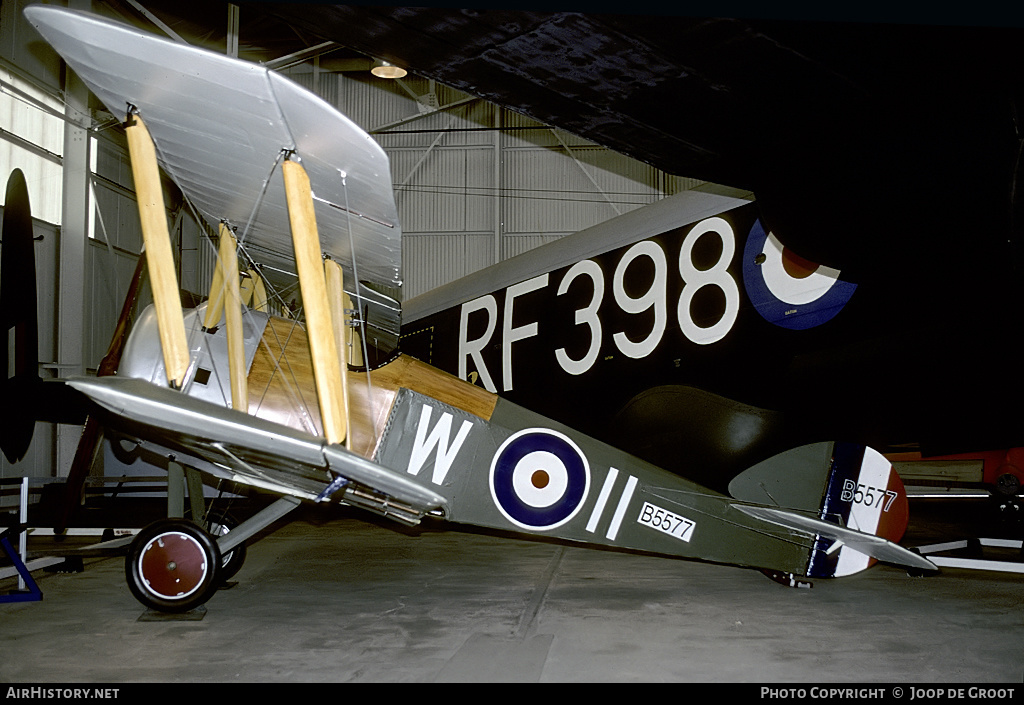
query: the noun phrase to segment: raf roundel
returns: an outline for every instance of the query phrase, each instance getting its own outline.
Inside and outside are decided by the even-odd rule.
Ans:
[[[748,297],[762,317],[773,324],[793,330],[802,330],[815,327],[832,319],[848,302],[856,289],[856,284],[839,279],[840,271],[805,260],[790,251],[757,220],[754,224],[747,239],[743,256],[743,278]]]
[[[563,525],[579,511],[588,493],[590,481],[589,465],[580,448],[565,435],[546,429],[534,428],[520,431],[509,437],[498,449],[492,461],[490,472],[490,490],[496,506],[506,519],[519,527],[530,530],[547,530]]]

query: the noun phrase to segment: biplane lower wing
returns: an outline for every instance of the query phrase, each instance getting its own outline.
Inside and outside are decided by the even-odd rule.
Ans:
[[[321,501],[338,491],[337,498],[365,506],[371,497],[377,498],[368,508],[412,525],[429,512],[444,511],[445,499],[439,494],[340,446],[326,443],[325,439],[136,379],[117,377],[71,379],[67,383],[103,409],[105,425],[171,453],[184,454],[191,463],[221,479],[311,501]]]

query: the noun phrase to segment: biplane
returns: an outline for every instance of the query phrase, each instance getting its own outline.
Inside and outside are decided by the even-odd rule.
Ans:
[[[432,520],[759,569],[785,579],[849,576],[880,560],[930,572],[936,565],[898,544],[907,523],[907,500],[899,478],[882,454],[862,444],[831,440],[793,448],[749,467],[719,493],[401,352],[401,236],[385,153],[368,135],[321,99],[265,67],[174,43],[89,15],[46,5],[27,8],[28,19],[109,110],[125,119],[154,303],[134,326],[116,373],[60,380],[60,398],[79,397],[102,428],[195,475],[278,494],[275,502],[225,533],[209,531],[198,519],[165,518],[141,530],[128,549],[125,574],[133,596],[149,608],[172,612],[189,610],[209,600],[230,569],[225,556],[303,503],[353,505],[409,526]],[[194,310],[181,309],[160,186],[161,168],[218,235],[218,270],[207,301]],[[5,384],[51,399],[54,386],[33,379],[34,365],[22,358]],[[302,314],[291,316],[273,291],[296,281]],[[4,276],[14,236],[4,224]],[[252,288],[267,295],[242,295],[243,271]]]

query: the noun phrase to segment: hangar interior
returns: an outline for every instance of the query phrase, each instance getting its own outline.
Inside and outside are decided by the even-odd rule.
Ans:
[[[890,565],[844,581],[816,583],[814,590],[780,588],[753,571],[511,537],[489,531],[399,530],[350,509],[320,515],[313,508],[263,537],[240,577],[209,612],[185,617],[144,615],[123,586],[123,561],[101,553],[84,553],[84,572],[50,572],[40,579],[47,600],[0,607],[11,658],[0,658],[0,680],[12,682],[459,681],[1020,682],[1022,643],[1019,579],[1000,573],[956,571],[939,579],[917,579]],[[174,40],[267,65],[323,98],[372,136],[388,155],[403,240],[404,296],[408,299],[528,251],[688,190],[749,198],[749,190],[676,174],[417,74],[382,79],[369,71],[381,59],[317,37],[252,3],[68,0],[65,6],[98,14]],[[94,375],[110,344],[143,242],[122,116],[111,115],[22,17],[28,0],[1,0],[0,5],[0,176],[21,168],[28,182],[36,253],[40,376]],[[209,291],[217,256],[216,235],[166,178],[163,183],[183,304],[196,304]],[[81,426],[38,423],[28,453],[17,464],[0,457],[0,480],[31,479],[32,502],[67,474],[82,436]],[[975,510],[949,515],[926,506],[921,515],[933,522],[911,525],[910,543],[956,538],[971,530]],[[90,473],[101,478],[157,474],[105,445]],[[0,508],[13,516],[21,498],[6,490]],[[57,669],[53,656],[81,655]]]
[[[512,256],[704,182],[675,176],[429,80],[410,75],[396,80],[371,75],[372,58],[335,46],[311,52],[302,32],[286,29],[254,8],[231,19],[227,3],[138,3],[116,2],[83,3],[80,7],[167,37],[158,20],[183,41],[226,53],[229,40],[241,58],[279,65],[282,72],[327,100],[379,141],[389,156],[403,231],[404,297],[409,298]],[[62,63],[20,15],[27,2],[3,2],[3,48],[5,75],[4,174],[17,167],[26,171],[40,243],[37,248],[41,366],[49,376],[94,373],[108,346],[142,245],[126,142],[117,120],[80,85],[77,108],[64,84]],[[211,236],[168,181],[167,201],[182,289],[200,301],[208,290],[216,252]],[[2,476],[58,477],[69,464],[81,433],[74,428],[40,429],[29,455],[15,468],[3,458]],[[73,237],[80,243],[72,248],[64,244]]]

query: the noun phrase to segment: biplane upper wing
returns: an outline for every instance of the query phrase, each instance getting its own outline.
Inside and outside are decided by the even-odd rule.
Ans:
[[[131,107],[143,115],[165,171],[212,226],[225,219],[238,230],[238,241],[272,278],[274,270],[295,271],[283,179],[276,165],[284,152],[297,152],[310,178],[324,253],[347,269],[356,251],[359,281],[397,289],[401,284],[401,234],[391,186],[389,160],[378,144],[356,125],[324,101],[283,76],[261,66],[166,40],[87,14],[49,6],[31,6],[24,11],[27,18],[113,114],[123,118]],[[399,305],[394,302],[390,313],[378,312],[390,319],[397,336]]]

